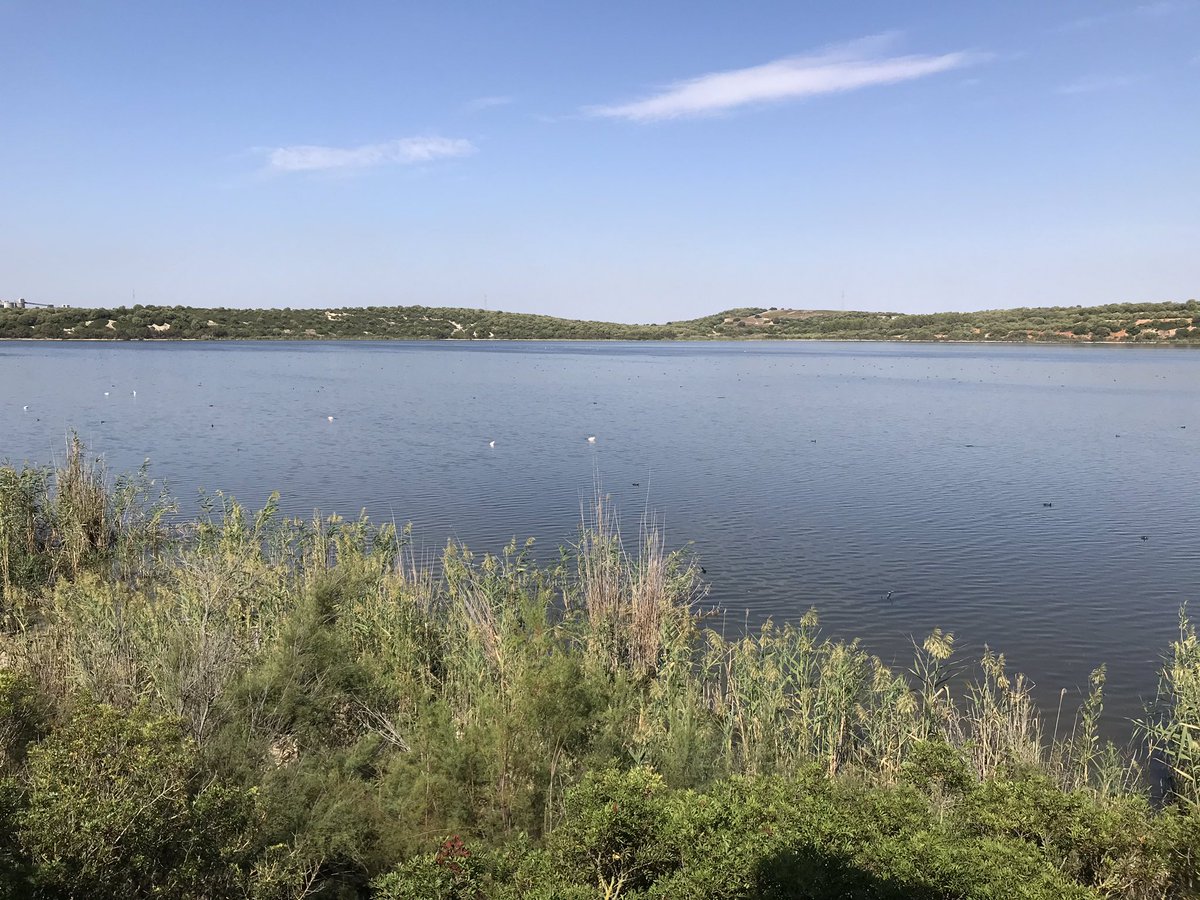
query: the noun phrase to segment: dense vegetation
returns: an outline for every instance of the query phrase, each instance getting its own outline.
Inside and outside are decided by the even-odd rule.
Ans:
[[[1137,758],[1098,740],[1104,677],[1099,670],[1073,724],[1049,732],[1029,699],[1026,683],[991,652],[963,677],[950,635],[935,631],[916,649],[912,670],[895,672],[854,644],[821,638],[815,616],[735,636],[706,627],[696,566],[648,531],[629,549],[601,502],[574,545],[545,565],[517,544],[481,558],[451,543],[437,567],[415,566],[401,530],[333,517],[306,522],[281,518],[272,504],[254,516],[219,494],[199,521],[181,528],[143,472],[112,482],[76,442],[60,469],[0,468],[0,896],[47,898],[698,898],[1194,897],[1200,878],[1200,645],[1188,619],[1164,661],[1161,699],[1139,727],[1166,777],[1163,801],[1152,803]]]
[[[151,340],[194,339],[366,339],[555,339],[690,340],[728,339],[959,340],[1095,342],[1200,342],[1200,304],[1192,300],[1185,303],[1118,304],[1093,307],[1024,308],[964,313],[908,315],[886,313],[746,308],[685,321],[640,325],[571,320],[545,316],[458,308],[386,307],[331,309],[242,309],[145,306],[110,309],[73,308],[0,310],[0,338]]]

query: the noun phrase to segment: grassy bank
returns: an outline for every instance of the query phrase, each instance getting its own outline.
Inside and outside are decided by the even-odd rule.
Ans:
[[[436,569],[415,565],[402,530],[361,520],[283,518],[272,505],[252,515],[227,497],[187,527],[167,526],[170,501],[151,492],[144,473],[112,481],[77,442],[57,471],[0,467],[0,897],[484,898],[1187,897],[1200,885],[1200,644],[1188,619],[1165,654],[1160,701],[1140,725],[1144,743],[1168,776],[1162,802],[1152,802],[1142,754],[1100,743],[1104,670],[1072,723],[1049,723],[1032,705],[1025,681],[990,652],[962,677],[952,635],[936,631],[916,647],[910,671],[893,670],[854,644],[822,638],[815,614],[734,637],[707,627],[698,568],[688,556],[670,552],[651,528],[624,538],[601,501],[554,564],[536,564],[521,544],[480,556],[451,543]]]
[[[963,313],[907,314],[853,311],[741,308],[683,321],[635,325],[466,308],[384,307],[325,309],[243,309],[146,306],[94,309],[73,308],[0,310],[0,338],[79,340],[180,340],[248,339],[269,340],[532,340],[691,340],[786,339],[1144,343],[1200,343],[1200,307],[1194,299],[1183,303],[1134,303],[1087,307],[1020,308]]]

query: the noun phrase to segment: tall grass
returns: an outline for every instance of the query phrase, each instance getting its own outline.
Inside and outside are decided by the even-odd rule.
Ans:
[[[149,570],[170,545],[173,537],[166,518],[176,507],[164,491],[154,492],[155,482],[149,478],[145,467],[130,475],[110,479],[102,460],[89,455],[78,435],[69,436],[64,460],[54,468],[0,465],[0,610],[11,614],[19,594],[51,585],[60,579],[76,579],[86,572],[98,572],[129,580]]]
[[[1200,645],[1195,626],[1188,618],[1185,610],[1181,610],[1178,637],[1171,645],[1163,667],[1156,701],[1150,715],[1140,723],[1155,756],[1167,769],[1167,793],[1193,808],[1200,807]]]
[[[902,781],[931,743],[951,748],[977,783],[1017,770],[1039,772],[1064,789],[1114,797],[1145,793],[1137,756],[1100,743],[1104,671],[1094,673],[1090,693],[1063,737],[1034,708],[1028,681],[991,650],[970,665],[956,659],[954,636],[937,629],[915,647],[911,668],[894,669],[856,643],[822,636],[815,610],[792,622],[741,630],[717,627],[701,605],[705,594],[692,558],[668,551],[660,532],[647,523],[628,541],[604,499],[590,507],[575,544],[551,562],[537,562],[530,543],[479,556],[452,542],[434,565],[418,562],[407,547],[408,531],[359,519],[281,517],[276,496],[256,515],[220,494],[181,539],[164,526],[168,507],[145,478],[113,481],[75,439],[58,470],[0,468],[0,597],[22,606],[0,635],[0,666],[31,679],[60,708],[83,694],[128,710],[147,703],[180,719],[200,747],[240,745],[270,772],[322,747],[367,754],[356,765],[406,773],[416,786],[396,802],[430,823],[433,809],[472,809],[469,819],[506,832],[545,833],[562,819],[564,790],[599,758],[654,766],[672,785],[697,786],[720,777],[820,770],[888,785]],[[1161,702],[1143,724],[1147,740],[1171,772],[1171,795],[1186,804],[1200,804],[1200,642],[1185,615],[1163,670]]]

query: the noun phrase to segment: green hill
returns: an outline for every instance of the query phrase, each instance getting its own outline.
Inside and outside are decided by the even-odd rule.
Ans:
[[[381,307],[327,309],[245,309],[150,306],[89,309],[65,307],[0,310],[0,339],[206,340],[219,339],[298,340],[320,339],[455,340],[706,340],[753,339],[922,340],[927,341],[1200,342],[1200,305],[1193,299],[1185,303],[1132,303],[1090,307],[1021,308],[959,313],[911,314],[853,311],[738,308],[694,319],[656,324],[627,324],[465,308]]]

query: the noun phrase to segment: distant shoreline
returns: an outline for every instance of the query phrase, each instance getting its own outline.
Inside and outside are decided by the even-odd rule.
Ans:
[[[1117,347],[1173,349],[1200,348],[1200,340],[1176,341],[1047,340],[947,339],[831,337],[827,338],[799,337],[775,338],[771,337],[669,338],[409,338],[374,337],[357,338],[336,336],[315,338],[280,338],[258,337],[232,338],[84,338],[0,337],[0,343],[91,344],[140,345],[266,343],[277,344],[394,343],[462,345],[481,344],[530,344],[553,343],[596,344],[778,344],[801,343],[811,344],[864,343],[904,345],[987,345],[1065,347]]]
[[[741,337],[625,338],[572,338],[566,337],[522,338],[418,338],[377,336],[361,337],[330,336],[298,338],[290,337],[166,338],[116,338],[0,337],[0,343],[93,344],[143,344],[150,345],[193,344],[269,343],[273,344],[382,343],[443,344],[449,345],[566,343],[587,344],[773,344],[804,343],[813,344],[852,343],[954,345],[982,345],[1080,347],[1132,347],[1169,349],[1200,348],[1200,340],[1174,341],[1082,340],[1058,340],[1036,339],[1024,340],[837,337],[776,337],[754,336]]]
[[[246,309],[151,306],[87,309],[71,307],[25,307],[0,309],[0,340],[84,341],[95,342],[265,341],[278,342],[345,341],[590,342],[613,341],[659,342],[766,341],[860,341],[886,343],[1081,344],[1200,345],[1200,301],[1113,304],[1093,307],[1054,307],[917,314],[819,309],[737,308],[687,320],[645,324],[628,324],[488,310],[414,306],[310,309]]]

